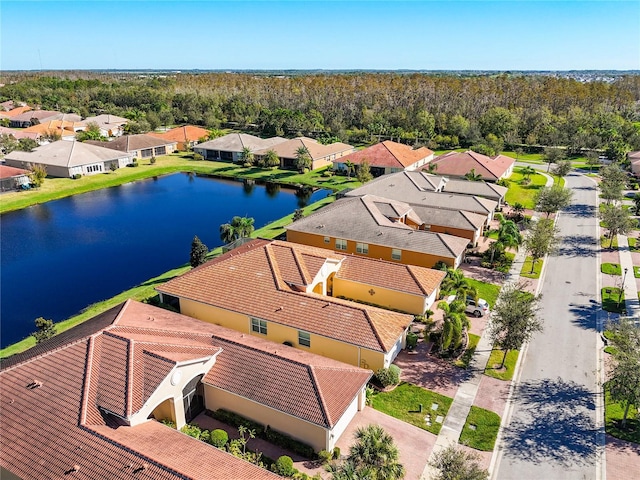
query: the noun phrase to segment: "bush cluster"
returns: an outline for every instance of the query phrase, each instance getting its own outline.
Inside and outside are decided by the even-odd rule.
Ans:
[[[392,365],[388,368],[382,368],[378,370],[375,374],[376,379],[378,380],[383,387],[386,387],[399,384],[400,378],[401,369],[395,365]]]

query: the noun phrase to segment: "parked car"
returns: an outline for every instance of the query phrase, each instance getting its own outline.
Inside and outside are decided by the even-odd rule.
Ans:
[[[464,312],[472,314],[476,317],[481,317],[485,315],[489,312],[489,305],[487,301],[481,298],[476,301],[474,298],[467,297],[466,302],[466,308]]]

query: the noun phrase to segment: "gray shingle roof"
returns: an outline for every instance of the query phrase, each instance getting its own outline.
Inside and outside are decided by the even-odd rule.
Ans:
[[[149,135],[141,134],[129,135],[122,136],[114,140],[105,142],[88,140],[85,143],[123,152],[132,152],[137,150],[169,145],[176,145],[177,141],[169,141]]]
[[[219,151],[240,152],[245,148],[249,148],[253,151],[271,147],[280,143],[288,141],[281,137],[274,137],[267,139],[263,139],[249,134],[237,133],[232,133],[197,145],[197,149],[215,150]]]
[[[391,221],[377,208],[376,203],[383,203],[385,199],[369,196],[341,199],[311,215],[288,226],[287,230],[303,232],[402,249],[440,256],[446,258],[457,258],[465,249],[468,243],[467,239],[444,234],[415,230],[404,224]],[[411,212],[413,218],[417,217],[416,212]],[[399,203],[393,201],[386,202]]]
[[[446,183],[443,189],[444,192],[451,193],[469,195],[474,195],[490,199],[497,200],[504,199],[508,188],[493,183],[469,181],[470,180],[450,179]]]
[[[55,142],[35,148],[32,152],[22,152],[16,151],[12,152],[6,156],[6,160],[14,160],[47,165],[70,167],[85,165],[128,157],[127,153],[118,152],[113,150],[90,144],[74,141],[59,140]]]
[[[421,218],[423,222],[427,224],[473,231],[477,230],[485,224],[487,219],[485,215],[464,211],[449,210],[432,207],[414,205],[413,208],[414,212]]]

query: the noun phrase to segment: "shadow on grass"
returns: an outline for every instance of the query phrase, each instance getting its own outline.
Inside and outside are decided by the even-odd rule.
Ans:
[[[599,303],[591,298],[584,304],[578,304],[570,303],[570,311],[573,315],[571,322],[575,325],[587,330],[591,330],[595,331],[597,327],[597,314],[600,307]],[[593,293],[581,293],[578,295],[592,297]]]
[[[553,462],[565,466],[576,464],[588,465],[594,463],[597,444],[596,436],[597,430],[594,419],[595,409],[594,394],[581,385],[559,379],[554,380],[550,379],[522,383],[516,393],[517,409],[518,413],[515,418],[505,430],[505,448],[514,456],[534,463]]]
[[[596,255],[598,244],[597,240],[588,235],[570,235],[562,237],[560,246],[557,251],[557,256],[569,256],[592,257]]]

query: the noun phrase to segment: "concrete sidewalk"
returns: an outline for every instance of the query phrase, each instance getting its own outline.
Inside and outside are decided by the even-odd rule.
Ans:
[[[457,444],[471,407],[474,403],[482,378],[492,350],[492,343],[489,336],[490,326],[489,323],[483,331],[469,368],[472,373],[469,379],[460,385],[443,423],[441,430],[437,438],[429,460],[431,462],[435,454],[443,450],[451,444]],[[504,283],[517,283],[520,279],[520,273],[526,259],[526,252],[521,247],[516,254],[508,274]],[[427,463],[421,478],[425,480],[435,477],[437,472]],[[547,178],[546,187],[553,186],[553,177],[540,172]],[[535,212],[532,220],[536,221],[539,216]]]
[[[640,303],[638,297],[638,291],[634,271],[633,259],[628,244],[627,236],[621,235],[617,235],[618,245],[618,249],[620,264],[623,274],[623,287],[626,311],[629,317],[636,317],[640,316]]]

